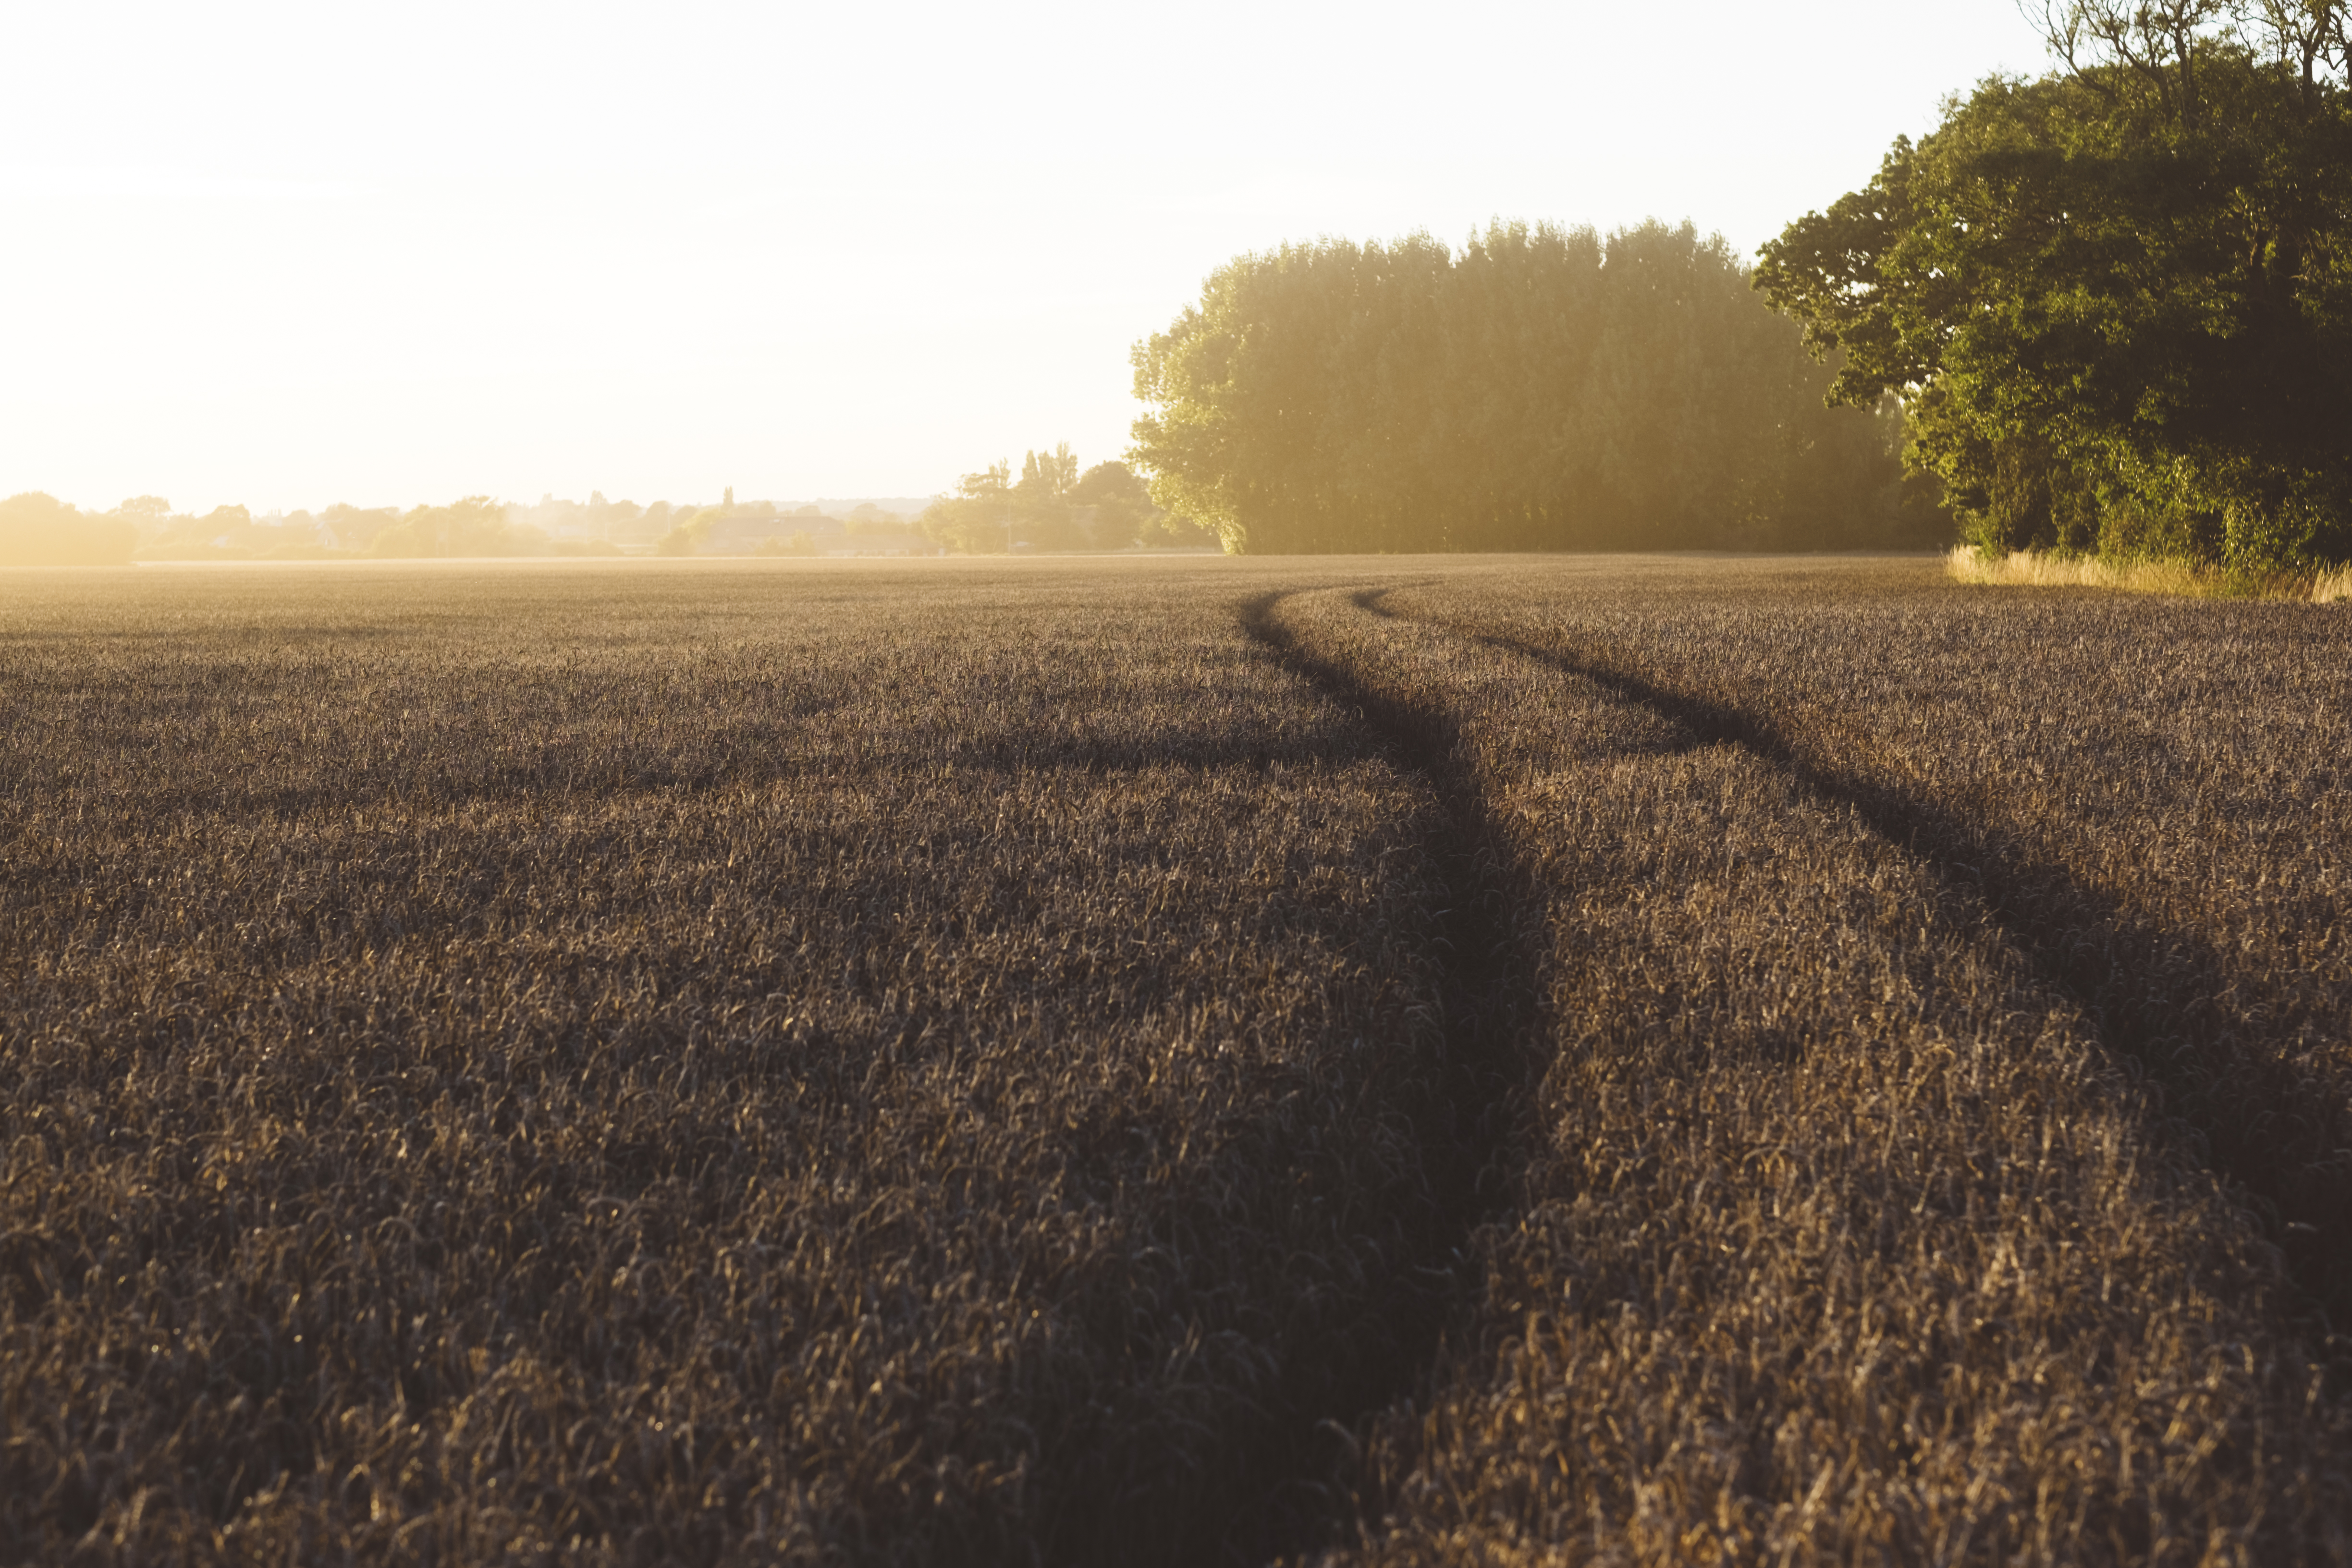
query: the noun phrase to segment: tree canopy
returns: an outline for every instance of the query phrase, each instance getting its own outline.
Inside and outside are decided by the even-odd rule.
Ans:
[[[1160,504],[1214,526],[1230,550],[1253,552],[1711,547],[1794,548],[1936,542],[1944,520],[1901,487],[1898,408],[1876,415],[1823,407],[1829,372],[1807,357],[1797,327],[1767,308],[1723,240],[1654,222],[1602,237],[1592,229],[1496,223],[1456,254],[1423,234],[1386,245],[1328,239],[1238,258],[1208,279],[1199,301],[1133,353],[1136,393],[1150,408],[1135,425],[1132,456]]]
[[[1899,138],[1869,184],[1794,224],[1765,248],[1757,280],[1772,300],[1804,321],[1808,343],[1840,364],[1832,400],[1866,406],[1895,395],[1909,405],[1914,464],[1938,477],[1969,536],[1982,546],[2196,557],[2262,571],[2352,555],[2352,158],[2345,8],[2337,0],[2084,0],[2043,14],[2057,69],[2037,79],[1993,78],[1948,105],[1940,127],[1916,145]]]
[[[1214,537],[1154,506],[1145,483],[1123,462],[1105,462],[1080,472],[1077,458],[1066,441],[1050,449],[1026,451],[1017,481],[1008,460],[962,477],[954,493],[937,501],[921,515],[918,526],[932,542],[964,553],[1003,553],[1018,546],[1053,552],[1122,550],[1132,546],[1213,543]]]
[[[371,555],[392,558],[484,557],[530,552],[545,542],[543,536],[533,537],[509,525],[504,506],[487,496],[465,497],[446,506],[419,506],[404,514],[398,523],[376,535],[370,547]]]
[[[135,529],[123,519],[90,516],[43,492],[31,490],[0,500],[0,565],[111,565],[128,563],[138,542]]]

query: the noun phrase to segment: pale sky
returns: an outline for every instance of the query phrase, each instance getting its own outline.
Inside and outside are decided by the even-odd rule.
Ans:
[[[1940,98],[1996,70],[2039,72],[2043,52],[2010,0],[1687,0],[1680,5],[1475,3],[1443,7],[1214,0],[1177,5],[520,4],[287,5],[0,1],[0,496],[37,488],[92,509],[158,493],[182,510],[418,504],[471,494],[686,500],[932,494],[984,463],[1067,439],[1086,465],[1120,454],[1133,416],[1129,346],[1168,323],[1228,258],[1321,235],[1381,239],[1420,229],[1454,245],[1492,216],[1616,226],[1654,216],[1721,232],[1744,252],[1868,178],[1893,137],[1933,128]]]

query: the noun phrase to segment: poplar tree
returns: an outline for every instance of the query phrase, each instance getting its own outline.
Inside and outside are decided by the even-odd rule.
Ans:
[[[1496,223],[1455,254],[1423,234],[1384,245],[1330,239],[1236,258],[1208,279],[1199,301],[1133,353],[1136,392],[1150,407],[1135,424],[1132,458],[1161,506],[1214,526],[1229,550],[1253,552],[1825,546],[1932,541],[1942,523],[1930,509],[1906,503],[1883,417],[1822,406],[1829,372],[1808,358],[1795,326],[1766,307],[1722,239],[1653,222],[1603,237],[1591,229]]]

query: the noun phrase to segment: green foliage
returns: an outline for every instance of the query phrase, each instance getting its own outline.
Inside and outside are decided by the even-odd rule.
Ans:
[[[1078,479],[1077,460],[1066,441],[1050,452],[1026,452],[1021,479],[1012,490],[1015,538],[1039,549],[1061,552],[1087,548],[1090,542],[1070,497]]]
[[[1809,345],[1843,362],[1831,398],[1866,405],[1894,393],[1906,400],[1913,420],[1912,463],[1940,479],[1969,540],[1984,547],[2178,554],[2255,572],[2352,556],[2352,446],[2342,417],[2352,394],[2352,103],[2319,68],[2326,56],[2275,29],[2263,49],[2251,16],[2231,18],[2210,3],[2130,13],[2081,5],[2053,21],[2053,41],[2067,68],[2036,80],[1994,78],[1949,105],[1942,126],[1916,145],[1898,139],[1871,184],[1794,224],[1764,250],[1758,286],[1804,323]],[[2322,37],[2341,20],[2331,0],[2297,10]]]
[[[1197,548],[1220,544],[1217,533],[1189,520],[1168,512],[1154,504],[1149,485],[1128,463],[1112,459],[1088,468],[1070,492],[1070,500],[1081,510],[1095,548],[1108,550],[1122,549],[1139,544],[1148,548]]]
[[[1007,553],[1013,541],[1010,464],[1001,462],[978,472],[962,475],[954,494],[933,503],[919,517],[918,525],[925,536],[939,544],[963,553]]]
[[[725,508],[705,508],[680,518],[668,531],[656,541],[655,550],[656,554],[667,557],[683,557],[694,555],[709,539],[714,524],[727,515]]]
[[[1601,238],[1593,229],[1496,224],[1457,256],[1423,234],[1388,246],[1329,240],[1239,258],[1208,279],[1200,301],[1133,353],[1136,393],[1152,410],[1135,424],[1133,457],[1160,504],[1213,525],[1229,550],[1249,552],[1833,546],[1937,542],[1941,521],[1907,500],[1878,423],[1822,407],[1828,374],[1805,356],[1797,329],[1763,307],[1723,240],[1654,223]]]
[[[1003,553],[1014,547],[1059,552],[1122,550],[1138,544],[1214,544],[1215,537],[1153,506],[1149,487],[1123,462],[1100,463],[1080,474],[1075,453],[1065,441],[1052,449],[1025,452],[1020,479],[1014,481],[1009,461],[962,477],[955,493],[932,504],[917,521],[923,537],[962,553]]]

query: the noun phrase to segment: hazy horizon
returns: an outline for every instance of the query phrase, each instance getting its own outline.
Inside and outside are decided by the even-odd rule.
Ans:
[[[29,68],[0,109],[0,185],[19,233],[0,261],[0,350],[14,372],[0,400],[0,496],[37,489],[95,510],[152,493],[185,512],[418,505],[466,495],[614,497],[935,495],[980,465],[1066,439],[1087,465],[1121,455],[1133,416],[1127,347],[1167,324],[1229,257],[1326,234],[1380,239],[1423,229],[1453,245],[1493,216],[1616,227],[1653,216],[1722,232],[1741,253],[1869,177],[1889,141],[1932,128],[1941,98],[1994,70],[2042,69],[2039,42],[2007,0],[1913,12],[1835,0],[1791,19],[1711,3],[1678,17],[1672,36],[1623,8],[1487,5],[1438,20],[1286,6],[783,14],[700,5],[639,19],[620,7],[425,6],[361,16],[284,6],[21,8],[0,34]]]

